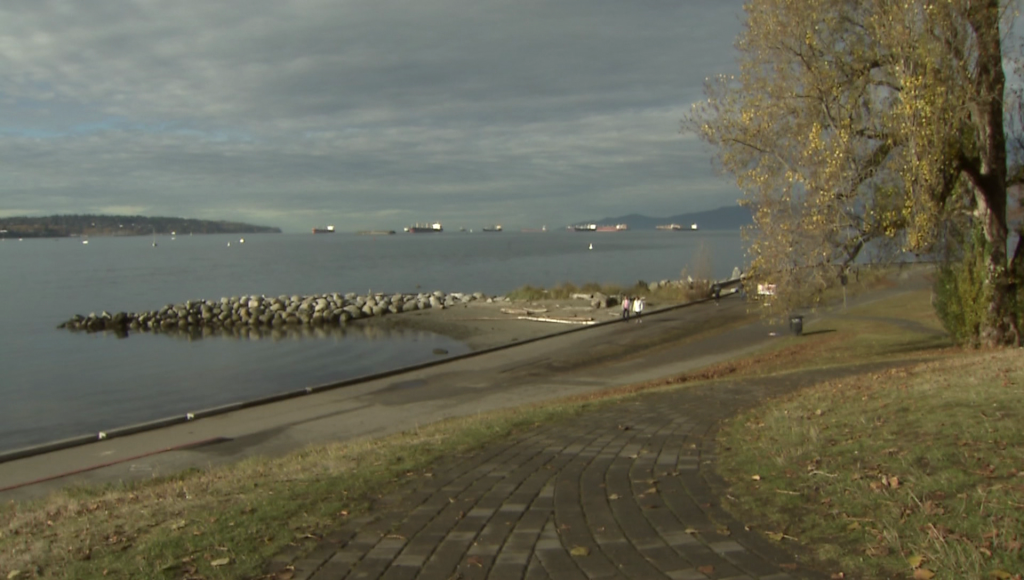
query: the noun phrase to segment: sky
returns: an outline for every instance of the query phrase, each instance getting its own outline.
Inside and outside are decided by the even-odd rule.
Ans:
[[[705,77],[736,72],[734,41],[742,26],[741,0],[214,0],[3,0],[0,9],[0,216],[96,213],[223,219],[269,225],[296,232],[330,224],[341,230],[400,229],[415,222],[440,221],[448,228],[553,226],[633,213],[663,217],[735,204],[739,193],[734,181],[715,170],[708,146],[680,130],[680,121],[701,96]]]

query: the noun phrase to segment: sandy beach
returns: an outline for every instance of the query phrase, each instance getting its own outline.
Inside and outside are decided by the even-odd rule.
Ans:
[[[391,315],[380,318],[360,320],[358,324],[381,325],[396,328],[407,328],[433,332],[461,341],[474,350],[485,349],[561,332],[587,324],[599,323],[617,319],[621,313],[621,306],[617,305],[606,308],[593,308],[586,299],[553,300],[474,302],[443,309],[431,309]],[[648,312],[671,304],[655,304],[648,302],[646,306]]]

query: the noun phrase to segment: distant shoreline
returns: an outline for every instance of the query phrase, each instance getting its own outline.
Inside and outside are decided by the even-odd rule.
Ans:
[[[109,215],[88,215],[55,215],[38,217],[22,216],[0,218],[0,238],[61,238],[65,237],[104,236],[118,237],[131,236],[166,235],[281,233],[281,228],[236,222],[192,219],[188,218]]]

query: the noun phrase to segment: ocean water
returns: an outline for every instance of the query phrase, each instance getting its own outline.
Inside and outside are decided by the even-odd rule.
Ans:
[[[525,284],[549,286],[562,282],[631,284],[639,280],[675,279],[683,268],[693,265],[702,246],[710,254],[715,277],[725,277],[744,263],[741,239],[735,231],[582,233],[555,231],[547,232],[404,234],[381,236],[291,234],[231,236],[222,235],[159,237],[155,248],[151,237],[74,239],[0,240],[0,439],[2,451],[364,375],[435,359],[434,348],[443,348],[453,355],[469,351],[461,342],[427,332],[390,331],[353,324],[337,329],[239,339],[219,336],[190,340],[182,335],[138,333],[122,339],[111,333],[73,333],[55,327],[75,314],[152,310],[169,303],[253,294],[272,296],[329,292],[481,292],[498,296]]]

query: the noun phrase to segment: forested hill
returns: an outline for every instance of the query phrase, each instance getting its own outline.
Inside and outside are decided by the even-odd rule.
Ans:
[[[123,216],[113,215],[55,215],[42,217],[18,217],[0,218],[0,237],[18,237],[22,238],[43,237],[94,236],[123,236],[177,233],[181,235],[195,234],[248,233],[281,233],[280,228],[225,221],[213,221],[174,217]]]

